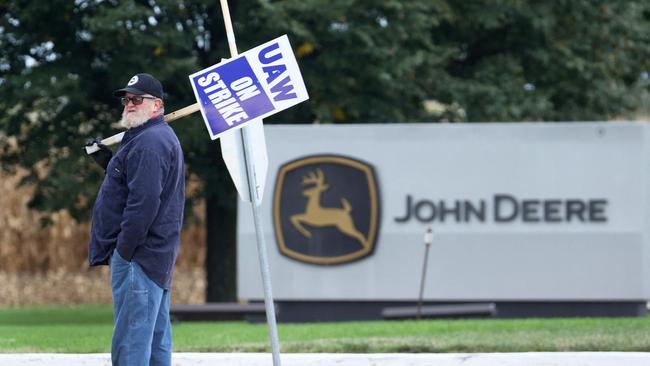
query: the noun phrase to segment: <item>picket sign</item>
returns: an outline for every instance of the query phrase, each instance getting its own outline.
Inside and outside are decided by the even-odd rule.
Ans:
[[[190,75],[189,78],[209,133],[212,139],[218,138],[226,131],[239,128],[256,119],[268,116],[291,107],[308,99],[308,95],[287,35],[283,35],[237,56]]]
[[[232,58],[199,71],[189,76],[190,81],[208,131],[212,139],[221,138],[222,155],[233,181],[242,200],[261,203],[265,187],[268,163],[262,123],[262,118],[286,109],[308,99],[308,95],[288,38],[284,35],[238,55],[235,47],[231,47]],[[232,132],[241,128],[245,129],[242,133],[248,136],[251,155],[248,164],[252,166],[252,173],[256,178],[253,193],[249,192],[247,185],[248,177],[244,155],[244,143],[241,136]],[[234,44],[234,36],[229,39],[229,44]]]

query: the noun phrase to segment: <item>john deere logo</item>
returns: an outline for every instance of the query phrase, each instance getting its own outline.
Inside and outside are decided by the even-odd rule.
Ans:
[[[275,188],[273,207],[274,224],[277,243],[282,254],[300,261],[318,264],[338,264],[357,260],[371,254],[374,248],[379,224],[378,190],[373,168],[369,165],[360,161],[345,157],[332,155],[318,155],[295,160],[282,166],[279,171]]]

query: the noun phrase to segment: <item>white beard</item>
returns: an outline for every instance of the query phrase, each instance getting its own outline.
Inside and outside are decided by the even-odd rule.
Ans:
[[[137,127],[143,124],[151,118],[155,105],[152,104],[149,108],[142,106],[135,111],[136,112],[128,113],[127,114],[126,107],[122,115],[122,119],[120,121],[121,126],[127,129]]]

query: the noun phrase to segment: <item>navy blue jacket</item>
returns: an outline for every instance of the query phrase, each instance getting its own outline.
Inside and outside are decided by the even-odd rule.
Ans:
[[[108,164],[106,174],[94,205],[89,248],[89,262],[91,266],[107,265],[115,247],[122,258],[138,263],[149,277],[162,288],[170,289],[174,267],[179,247],[184,205],[184,162],[182,150],[177,136],[165,121],[163,116],[152,119],[137,127],[127,130],[119,148]]]

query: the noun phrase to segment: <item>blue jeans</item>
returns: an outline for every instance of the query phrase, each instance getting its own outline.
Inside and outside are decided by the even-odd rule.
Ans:
[[[149,279],[137,263],[125,261],[115,250],[112,256],[110,265],[111,271],[111,283],[114,307],[114,329],[111,353],[113,366],[170,366],[172,350],[172,332],[169,314],[170,291],[163,289]]]

